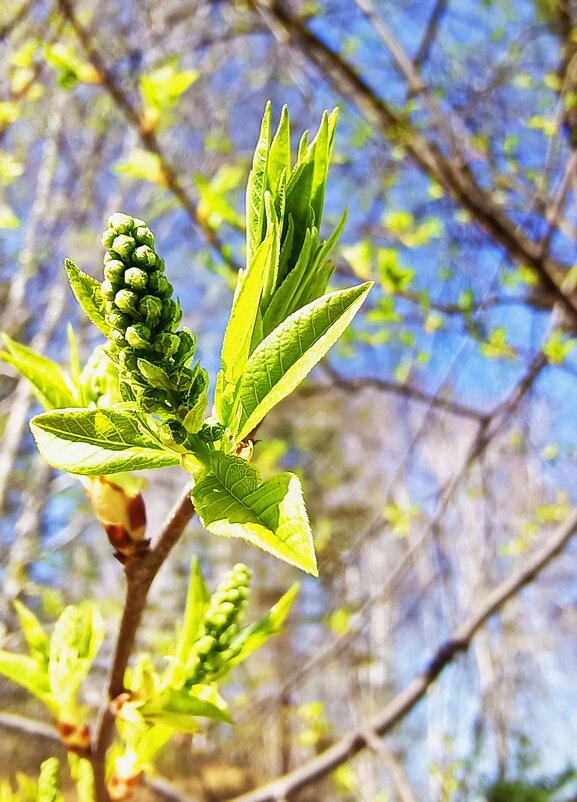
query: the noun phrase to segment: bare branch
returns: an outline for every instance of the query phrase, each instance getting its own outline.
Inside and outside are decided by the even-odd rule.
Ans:
[[[375,737],[386,735],[415,707],[443,671],[459,654],[466,652],[478,630],[526,585],[533,581],[564,548],[577,531],[577,510],[574,510],[540,549],[528,558],[524,566],[497,586],[468,618],[454,632],[451,638],[439,646],[428,662],[426,668],[375,717],[366,724],[355,729],[346,734],[330,748],[295,770],[256,790],[235,798],[229,802],[275,802],[317,782],[363,749],[372,745]]]
[[[186,212],[193,225],[200,230],[213,250],[217,252],[227,266],[236,271],[239,267],[225,249],[214,229],[202,218],[194,201],[190,196],[178,177],[177,172],[166,156],[154,131],[146,123],[138,108],[134,105],[129,97],[121,88],[108,68],[103,57],[94,43],[90,34],[76,17],[71,0],[57,0],[64,17],[68,20],[79,40],[89,61],[100,76],[102,84],[116,106],[123,115],[130,126],[136,131],[144,148],[158,158],[166,187],[177,200]]]
[[[495,202],[489,193],[479,185],[472,172],[461,160],[448,158],[413,128],[409,120],[393,111],[383,98],[377,95],[352,64],[315,34],[301,19],[290,12],[285,4],[278,0],[250,0],[250,5],[265,21],[280,40],[292,42],[330,81],[335,89],[351,99],[367,118],[375,124],[386,139],[402,145],[418,168],[439,182],[470,215],[475,222],[490,237],[505,249],[511,259],[532,268],[538,276],[543,289],[563,305],[571,319],[577,323],[577,300],[564,292],[563,282],[569,266],[543,255],[541,244],[529,238],[519,227]]]
[[[108,698],[101,712],[91,755],[91,759],[95,775],[95,787],[100,795],[97,802],[109,802],[105,786],[105,756],[113,734],[114,718],[109,704],[125,690],[124,681],[125,672],[130,658],[150,587],[160,568],[173,547],[177,543],[195,511],[190,497],[190,487],[187,485],[177,502],[169,514],[161,532],[152,548],[141,557],[136,557],[126,563],[125,572],[127,581],[125,602],[112,664],[108,680]]]

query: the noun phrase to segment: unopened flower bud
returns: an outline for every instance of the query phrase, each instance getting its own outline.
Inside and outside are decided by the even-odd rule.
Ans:
[[[137,397],[138,404],[144,412],[151,414],[158,411],[163,408],[162,397],[160,392],[151,388],[146,388],[139,393]]]
[[[124,336],[122,332],[115,329],[111,329],[109,336],[111,340],[117,347],[122,348],[126,348],[128,343]]]
[[[165,297],[169,297],[172,291],[172,288],[168,281],[162,272],[156,270],[148,275],[148,290],[155,295]],[[170,292],[167,293],[168,289]]]
[[[153,344],[154,350],[162,354],[166,357],[172,356],[178,349],[180,341],[178,336],[169,332],[165,332],[156,337]]]
[[[143,267],[154,268],[156,264],[156,255],[152,248],[147,245],[141,245],[134,250],[131,257],[134,264]]]
[[[112,301],[114,298],[118,289],[118,284],[114,284],[109,280],[104,280],[101,285],[101,293],[103,297],[107,300]]]
[[[113,241],[110,247],[112,251],[118,254],[125,259],[130,258],[134,250],[136,244],[134,238],[124,235],[118,235]]]
[[[125,271],[124,276],[124,280],[127,286],[136,291],[142,291],[146,288],[148,277],[146,272],[136,267],[132,267]]]
[[[136,240],[139,245],[146,245],[152,249],[154,249],[155,243],[155,238],[148,226],[140,226],[135,230],[134,236]]]
[[[179,324],[182,317],[182,311],[179,304],[169,297],[162,302],[162,313],[160,317],[160,322],[168,327],[174,328]]]
[[[116,234],[128,234],[132,232],[134,224],[134,219],[126,214],[118,212],[111,215],[108,219],[108,228],[116,230]]]
[[[130,290],[123,289],[115,294],[114,301],[115,305],[122,311],[128,314],[136,314],[139,300],[138,296]]]
[[[124,350],[119,354],[119,359],[121,364],[126,370],[131,371],[137,371],[137,363],[138,359],[137,355],[130,351]]]
[[[140,301],[138,305],[138,310],[147,325],[151,327],[156,326],[160,319],[163,309],[163,302],[158,298],[152,295],[145,295]]]
[[[132,326],[130,326],[126,329],[125,336],[128,343],[131,347],[136,349],[145,350],[150,348],[150,344],[151,330],[144,324],[137,323]]]
[[[105,264],[104,273],[106,279],[111,282],[116,284],[121,283],[124,279],[124,275],[127,268],[121,260],[112,259]]]
[[[112,311],[106,316],[106,320],[109,325],[113,328],[118,330],[122,332],[126,331],[126,328],[132,324],[132,318],[124,313],[116,311]]]

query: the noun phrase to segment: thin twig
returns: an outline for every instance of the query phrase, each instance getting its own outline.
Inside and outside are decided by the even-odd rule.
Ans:
[[[276,802],[280,799],[289,797],[298,790],[312,785],[346,762],[360,751],[374,743],[374,738],[383,736],[396,726],[420,701],[445,668],[460,654],[467,651],[473,638],[480,628],[526,585],[534,580],[551,561],[558,555],[577,532],[577,510],[574,510],[542,547],[529,557],[522,568],[499,584],[453,634],[449,640],[439,646],[428,662],[426,668],[375,717],[366,724],[350,731],[331,747],[295,770],[253,791],[235,798],[229,802]],[[186,797],[182,797],[182,802],[186,802]]]
[[[114,727],[114,717],[109,704],[125,690],[124,679],[127,666],[131,655],[151,584],[171,550],[178,541],[195,511],[190,496],[190,487],[187,485],[177,502],[169,514],[160,534],[152,548],[141,557],[135,557],[125,565],[125,572],[127,581],[125,603],[116,642],[115,650],[108,680],[108,698],[102,708],[91,753],[91,760],[95,776],[95,788],[98,795],[98,802],[110,802],[105,785],[105,763],[106,753],[112,738]]]
[[[94,42],[90,33],[80,22],[76,16],[71,0],[57,0],[63,15],[69,22],[82,46],[86,56],[100,77],[101,83],[130,126],[136,131],[144,148],[158,158],[164,184],[171,194],[176,198],[187,214],[194,226],[200,230],[210,246],[230,269],[237,271],[239,267],[227,251],[215,231],[200,215],[196,204],[190,196],[179,179],[177,171],[170,162],[159,142],[155,132],[150,127],[137,107],[119,85]]]

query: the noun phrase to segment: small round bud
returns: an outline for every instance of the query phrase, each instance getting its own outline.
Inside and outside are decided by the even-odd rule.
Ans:
[[[178,363],[184,362],[191,358],[194,354],[196,347],[196,336],[192,333],[185,329],[185,330],[178,332],[179,341],[179,346],[175,356]]]
[[[114,283],[121,283],[124,279],[126,268],[122,261],[114,259],[107,261],[104,267],[104,271],[105,279]]]
[[[154,350],[162,354],[166,357],[172,356],[178,348],[180,340],[177,335],[167,332],[165,332],[157,336],[154,341],[153,346]]]
[[[115,305],[122,311],[128,314],[134,315],[136,312],[139,299],[135,293],[129,290],[123,289],[116,293],[114,300]]]
[[[135,240],[131,237],[124,235],[118,235],[113,241],[110,249],[124,259],[129,259],[134,251],[135,245]]]
[[[172,293],[172,288],[165,276],[159,271],[153,271],[148,277],[148,290],[156,296],[165,297],[169,297]]]
[[[110,280],[106,280],[102,282],[100,287],[102,296],[108,301],[112,301],[115,297],[118,288],[118,284],[113,284]]]
[[[136,291],[142,291],[146,289],[148,277],[145,271],[135,267],[131,267],[124,274],[124,280],[127,286]]]
[[[112,342],[116,345],[121,348],[127,348],[128,342],[120,331],[113,329],[110,332],[110,338]]]
[[[106,317],[106,321],[113,329],[117,329],[122,332],[126,331],[127,327],[132,323],[132,318],[122,312],[110,312]]]
[[[101,244],[106,248],[110,248],[114,239],[117,235],[117,232],[113,229],[107,229],[101,236]]]
[[[135,239],[139,245],[145,245],[153,249],[155,245],[155,238],[148,226],[144,225],[137,228],[134,234]]]
[[[228,617],[229,615],[235,611],[235,604],[230,601],[226,601],[221,603],[219,607],[220,612]]]
[[[163,259],[157,255],[154,269],[157,271],[164,273],[165,269],[165,263],[164,259]]]
[[[154,296],[150,295],[145,295],[140,301],[138,305],[138,310],[142,316],[146,324],[151,327],[156,326],[163,312],[163,302]]]
[[[108,219],[108,227],[115,230],[117,234],[130,234],[134,226],[134,218],[121,212],[118,212],[111,215]]]
[[[205,635],[199,639],[195,646],[195,651],[200,655],[208,655],[214,648],[216,644],[216,640],[211,636]]]
[[[137,355],[129,351],[123,350],[119,356],[119,360],[122,366],[127,370],[132,372],[137,371],[138,367],[137,361],[138,359]]]
[[[182,317],[182,310],[179,304],[169,297],[162,302],[162,313],[160,319],[161,323],[168,328],[174,328],[179,324]]]
[[[136,265],[147,268],[153,268],[156,263],[156,255],[152,248],[146,245],[142,245],[137,247],[132,254],[132,260]]]
[[[145,324],[137,323],[126,328],[125,337],[129,345],[133,348],[142,350],[146,350],[150,348],[150,344],[151,330]]]

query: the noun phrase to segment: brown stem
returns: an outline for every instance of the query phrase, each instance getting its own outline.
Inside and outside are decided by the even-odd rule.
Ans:
[[[177,543],[195,511],[190,496],[190,487],[187,486],[171,511],[155,543],[150,550],[129,560],[124,567],[127,580],[125,602],[108,680],[108,698],[102,708],[90,757],[93,767],[97,802],[110,802],[105,780],[105,765],[106,753],[112,739],[114,728],[114,716],[109,704],[125,690],[124,678],[129,659],[131,655],[151,584],[174,545]]]

